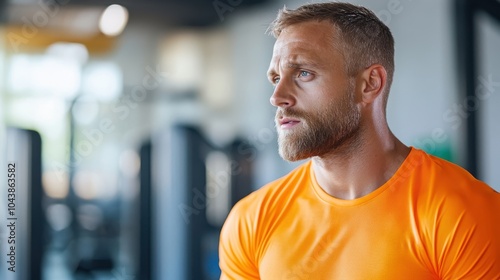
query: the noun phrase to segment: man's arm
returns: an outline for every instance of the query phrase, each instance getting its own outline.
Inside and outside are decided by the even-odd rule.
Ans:
[[[221,280],[260,279],[258,269],[255,263],[253,246],[254,242],[253,237],[253,232],[251,228],[251,222],[246,212],[242,207],[241,203],[239,203],[234,206],[225,222],[221,232],[219,244],[219,263],[221,270]]]
[[[500,279],[500,194],[480,184],[477,187],[481,195],[466,197],[452,197],[444,201],[434,220],[434,230],[428,233],[433,243],[432,258],[441,279]]]

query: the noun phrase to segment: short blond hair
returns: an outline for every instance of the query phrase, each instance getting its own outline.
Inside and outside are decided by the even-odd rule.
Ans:
[[[343,52],[346,62],[346,70],[348,74],[353,75],[359,71],[376,63],[380,64],[386,69],[387,77],[386,93],[384,98],[384,105],[386,105],[389,91],[392,83],[394,68],[394,40],[390,30],[373,12],[366,8],[347,3],[334,2],[307,4],[293,10],[285,8],[279,10],[277,17],[267,29],[276,39],[287,26],[309,21],[329,21],[338,30],[340,48]]]

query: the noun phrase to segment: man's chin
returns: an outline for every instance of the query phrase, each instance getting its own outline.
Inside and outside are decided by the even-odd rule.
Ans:
[[[312,156],[311,155],[304,153],[299,152],[301,151],[292,151],[288,149],[286,149],[286,150],[280,147],[279,150],[279,154],[281,157],[283,159],[289,162],[294,162],[310,158]]]

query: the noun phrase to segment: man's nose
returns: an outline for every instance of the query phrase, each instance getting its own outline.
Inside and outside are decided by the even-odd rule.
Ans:
[[[291,107],[296,104],[295,103],[295,98],[293,92],[293,86],[289,85],[285,80],[280,80],[275,87],[274,91],[271,97],[270,98],[270,102],[273,106],[278,107]]]

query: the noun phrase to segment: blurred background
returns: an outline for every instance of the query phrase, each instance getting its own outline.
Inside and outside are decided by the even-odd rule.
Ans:
[[[285,174],[299,164],[284,162],[278,155],[273,118],[275,110],[268,102],[273,90],[265,77],[275,39],[264,33],[280,7],[297,8],[303,1],[261,0],[122,0],[1,0],[0,5],[0,143],[2,167],[16,163],[16,197],[14,213],[8,207],[7,186],[3,183],[0,195],[0,216],[2,226],[11,217],[16,217],[16,273],[10,272],[8,239],[12,234],[6,226],[0,227],[0,279],[219,279],[217,247],[219,231],[231,206],[248,193]],[[371,8],[391,29],[396,40],[396,71],[388,106],[388,122],[394,133],[404,142],[461,165],[496,189],[500,191],[500,112],[497,108],[500,104],[500,1],[494,0],[358,0],[350,2]],[[1,171],[0,180],[7,183],[7,171]]]

